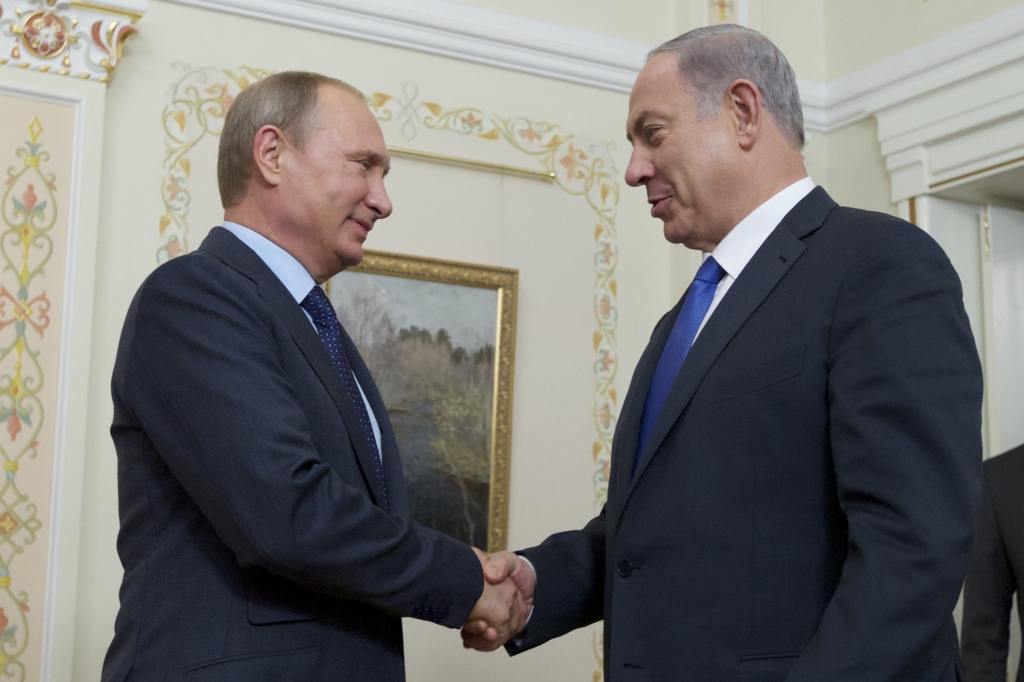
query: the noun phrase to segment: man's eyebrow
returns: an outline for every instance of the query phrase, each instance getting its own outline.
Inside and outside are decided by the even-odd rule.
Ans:
[[[651,114],[650,110],[646,110],[641,112],[635,121],[632,127],[632,131],[639,133],[643,129],[643,125],[645,121]],[[633,134],[628,129],[626,137],[631,144],[633,141]]]
[[[353,154],[351,158],[358,161],[367,163],[373,166],[384,167],[384,175],[387,175],[390,170],[390,164],[386,162],[384,156],[372,151],[364,151]]]

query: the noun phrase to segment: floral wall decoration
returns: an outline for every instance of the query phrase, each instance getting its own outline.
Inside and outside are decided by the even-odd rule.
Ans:
[[[29,625],[30,602],[38,606],[38,598],[21,589],[17,566],[24,563],[25,553],[38,539],[43,525],[38,516],[38,501],[33,501],[18,483],[22,466],[39,455],[41,429],[47,416],[41,396],[45,379],[38,346],[50,325],[51,304],[45,287],[45,268],[55,248],[50,233],[58,221],[55,176],[44,169],[50,156],[41,140],[44,130],[37,116],[27,128],[29,140],[15,152],[21,163],[7,168],[1,201],[3,228],[0,240],[0,384],[0,456],[4,477],[0,481],[0,679],[26,680],[26,662],[22,659],[34,634]]]
[[[88,80],[94,79],[107,83],[115,72],[122,56],[125,41],[139,31],[133,24],[141,19],[142,14],[99,4],[61,0],[0,0],[0,64]]]

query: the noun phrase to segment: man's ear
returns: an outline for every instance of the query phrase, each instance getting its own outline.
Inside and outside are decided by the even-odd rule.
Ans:
[[[734,122],[735,128],[740,146],[745,151],[750,151],[759,136],[764,123],[765,115],[761,93],[756,85],[747,79],[739,79],[730,84],[725,95],[725,104]]]
[[[253,155],[256,171],[255,175],[269,186],[274,187],[280,184],[282,177],[282,154],[286,145],[286,138],[280,129],[272,125],[266,125],[259,129],[255,136],[253,146]]]

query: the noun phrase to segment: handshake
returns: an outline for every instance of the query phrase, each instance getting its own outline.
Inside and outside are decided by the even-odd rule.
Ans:
[[[481,562],[485,580],[483,593],[461,630],[464,647],[482,651],[494,651],[521,632],[524,628],[532,610],[536,583],[536,576],[531,565],[513,552],[505,551],[487,555],[475,548],[474,549]]]

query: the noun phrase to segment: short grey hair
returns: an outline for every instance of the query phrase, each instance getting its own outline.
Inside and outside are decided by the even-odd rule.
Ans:
[[[648,60],[661,53],[674,53],[678,55],[677,66],[693,91],[697,102],[699,119],[714,117],[720,109],[727,87],[738,79],[746,79],[754,83],[760,90],[765,109],[771,114],[787,139],[802,149],[805,142],[803,111],[795,75],[786,57],[771,41],[757,31],[733,24],[725,24],[694,29],[662,44],[649,53]]]
[[[319,91],[322,86],[337,87],[365,102],[365,97],[359,90],[343,81],[316,73],[296,71],[288,71],[271,75],[245,89],[235,98],[227,113],[219,144],[217,172],[222,206],[228,208],[240,204],[245,197],[254,166],[253,147],[256,133],[266,125],[274,125],[287,135],[296,147],[303,149],[310,136],[319,124]]]

